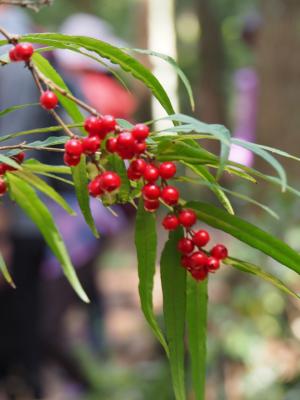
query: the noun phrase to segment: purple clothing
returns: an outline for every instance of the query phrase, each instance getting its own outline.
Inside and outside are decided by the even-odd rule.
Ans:
[[[255,136],[257,116],[257,101],[259,84],[257,75],[254,69],[249,67],[238,70],[235,75],[234,81],[236,96],[234,118],[234,125],[233,137],[251,142],[255,142]],[[232,145],[229,158],[230,160],[249,166],[253,165],[253,153],[248,150],[236,145]]]

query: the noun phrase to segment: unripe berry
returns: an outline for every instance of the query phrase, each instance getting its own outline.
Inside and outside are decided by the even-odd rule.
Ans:
[[[159,171],[157,167],[152,164],[148,164],[146,167],[143,176],[144,174],[144,179],[149,182],[155,182],[159,177]]]
[[[81,140],[75,139],[69,139],[65,144],[65,149],[68,154],[73,157],[80,157],[83,152],[83,148]]]
[[[160,165],[159,169],[159,173],[161,178],[165,180],[170,179],[176,174],[176,165],[172,162],[164,162]]]
[[[178,216],[179,220],[181,225],[187,228],[188,228],[195,224],[197,219],[197,217],[194,211],[190,209],[185,209],[181,210]]]
[[[106,144],[106,149],[108,152],[115,153],[117,150],[117,138],[115,137],[111,137],[107,139]]]
[[[2,178],[0,178],[0,195],[4,195],[7,190],[7,186],[6,181]]]
[[[149,130],[148,126],[147,126],[143,124],[138,124],[134,126],[131,131],[135,139],[140,141],[141,140],[145,140],[149,135]]]
[[[179,225],[179,221],[176,215],[170,214],[169,214],[163,219],[162,223],[163,227],[167,230],[175,230]]]
[[[205,246],[209,241],[210,240],[210,236],[208,232],[205,230],[200,230],[196,232],[195,232],[193,236],[193,241],[196,246],[201,247]]]
[[[159,204],[160,205],[158,200],[144,200],[144,207],[146,211],[150,212],[154,212],[159,208]]]
[[[146,161],[140,158],[139,158],[135,160],[133,160],[130,164],[130,168],[135,172],[139,174],[142,176],[145,170],[147,165]]]
[[[211,252],[210,252],[212,256],[220,260],[221,260],[225,259],[228,255],[228,251],[226,247],[225,246],[221,244],[217,244],[212,248]]]
[[[214,257],[210,256],[211,257],[208,257],[206,265],[209,271],[212,272],[213,272],[219,269],[220,267],[220,263],[219,259],[218,259]]]
[[[131,132],[125,132],[127,131],[120,133],[117,138],[117,147],[118,151],[126,150],[127,151],[133,151],[134,145],[135,145],[135,141]]]
[[[80,156],[76,157],[77,156],[73,156],[67,153],[65,153],[64,156],[64,161],[66,165],[71,166],[75,166],[79,164],[80,162]]]
[[[88,185],[88,189],[89,193],[92,197],[97,197],[102,195],[103,193],[103,192],[100,186],[100,181],[98,177],[97,177],[91,181]]]
[[[112,171],[106,171],[99,175],[100,188],[104,191],[111,192],[112,192],[119,188],[121,184],[121,180],[118,174]]]
[[[85,129],[89,134],[94,136],[95,135],[100,136],[103,126],[102,119],[99,117],[91,115],[85,119],[84,126]]]
[[[193,241],[187,238],[181,238],[178,243],[177,247],[179,251],[183,254],[190,254],[194,249],[194,245]]]
[[[102,131],[104,135],[110,132],[114,131],[117,125],[116,121],[114,117],[110,115],[106,115],[102,116]]]
[[[57,106],[58,102],[58,99],[55,93],[49,90],[48,90],[44,92],[43,92],[40,97],[40,103],[42,107],[48,110],[52,110],[53,109]]]
[[[179,197],[179,192],[177,188],[173,186],[167,186],[163,188],[161,193],[161,197],[165,203],[169,205],[173,205],[177,204]]]
[[[82,139],[82,143],[83,151],[85,154],[92,154],[96,153],[99,149],[101,143],[101,139],[97,136],[90,136]]]
[[[208,257],[207,256],[204,252],[200,251],[196,251],[198,252],[194,252],[190,257],[191,261],[191,267],[194,269],[198,269],[205,266],[207,262]]]
[[[18,43],[15,47],[15,53],[17,60],[25,61],[25,62],[29,61],[34,51],[34,49],[31,43]]]
[[[136,154],[140,154],[144,153],[147,147],[146,141],[145,143],[144,141],[140,142],[136,141],[134,145],[134,151]]]
[[[196,279],[198,281],[202,281],[206,279],[208,275],[208,271],[206,267],[202,267],[204,268],[196,269],[197,270],[192,269],[191,272],[192,275],[194,279]]]
[[[149,200],[157,200],[160,196],[161,191],[159,187],[156,184],[152,183],[148,183],[143,187],[142,192],[144,199]]]

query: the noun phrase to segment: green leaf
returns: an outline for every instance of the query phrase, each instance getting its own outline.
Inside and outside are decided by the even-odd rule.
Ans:
[[[174,110],[168,96],[163,87],[155,76],[150,71],[134,58],[127,54],[119,48],[102,41],[96,39],[83,36],[72,36],[53,33],[46,33],[42,34],[35,34],[25,35],[21,37],[20,41],[29,41],[34,43],[38,43],[55,46],[57,48],[64,48],[69,45],[74,45],[96,53],[102,57],[110,60],[112,63],[117,64],[125,71],[131,73],[136,78],[141,81],[151,90],[153,94],[164,108],[168,114],[173,114]],[[75,48],[71,48],[74,52]]]
[[[200,202],[188,202],[187,207],[192,208],[196,213],[198,218],[205,223],[230,234],[248,245],[261,251],[291,269],[300,274],[300,254],[295,251],[285,243],[254,225],[236,216],[231,215],[218,208],[208,204]]]
[[[192,88],[190,83],[188,79],[184,73],[175,60],[171,57],[167,55],[157,52],[151,50],[132,48],[134,49],[123,49],[129,51],[134,51],[139,53],[148,55],[160,58],[162,59],[171,65],[175,70],[178,76],[182,82],[185,87],[188,94],[189,99],[193,112],[195,109],[195,103]]]
[[[171,370],[174,391],[176,400],[186,400],[185,390],[184,367],[184,338],[185,328],[186,306],[186,270],[181,266],[180,255],[177,249],[178,240],[183,237],[183,231],[181,228],[171,233],[162,253],[161,260],[161,278],[163,294],[163,308],[167,339],[170,354],[169,359]]]
[[[207,327],[207,314],[208,292],[207,294],[208,279],[201,282],[198,282],[189,274],[187,282],[187,317],[188,339],[191,362],[193,387],[195,392],[195,400],[205,400],[206,363],[206,349]]]
[[[25,104],[13,106],[0,111],[0,117],[3,117],[5,115],[15,111],[18,110],[30,107],[39,105],[39,103],[27,103],[29,104]]]
[[[63,144],[70,138],[67,136],[51,136],[44,140],[40,140],[29,143],[27,144],[33,147],[47,147],[54,146],[58,145]]]
[[[62,78],[47,60],[41,54],[35,53],[33,54],[32,61],[37,69],[46,77],[52,81],[56,84],[61,88],[70,93],[69,89]],[[71,100],[57,91],[55,91],[60,103],[75,123],[81,123],[84,119],[76,104]],[[85,131],[82,129],[83,133]]]
[[[217,157],[207,151],[201,147],[197,146],[192,146],[186,143],[180,142],[174,142],[171,140],[160,144],[157,151],[157,159],[161,161],[184,161],[191,164],[205,164],[217,161]]]
[[[293,155],[289,153],[279,149],[268,146],[257,144],[255,145],[263,149],[268,151],[279,155],[283,157],[289,158],[291,159],[299,162],[300,160],[300,158]]]
[[[0,254],[0,270],[4,278],[11,287],[15,289],[16,287],[16,286],[10,274],[4,259],[1,253]]]
[[[88,181],[86,165],[86,158],[83,156],[81,156],[81,160],[79,164],[72,168],[73,181],[74,181],[77,200],[83,215],[88,226],[89,226],[95,237],[99,238],[99,234],[95,225],[93,217],[91,212],[90,205],[90,198],[88,190]]]
[[[230,201],[224,192],[224,190],[218,185],[216,180],[214,176],[210,173],[206,167],[201,165],[192,165],[185,162],[181,163],[190,169],[194,172],[194,173],[198,175],[207,182],[211,183],[211,189],[215,194],[219,200],[220,202],[224,207],[230,214],[234,214],[234,211],[230,202]]]
[[[157,238],[156,229],[156,219],[154,215],[144,210],[143,201],[144,200],[140,199],[136,217],[135,236],[135,242],[137,254],[139,283],[139,291],[141,306],[144,315],[154,334],[165,350],[167,355],[169,354],[168,346],[155,317],[153,309],[153,289],[156,261]]]
[[[44,237],[48,245],[60,263],[65,275],[80,298],[85,302],[90,302],[79,281],[61,236],[56,226],[52,216],[47,208],[39,198],[34,190],[30,186],[30,185],[12,173],[6,173],[10,191],[14,199],[27,215],[36,225]]]
[[[222,261],[224,264],[229,265],[244,272],[252,274],[272,284],[276,287],[283,291],[283,292],[293,296],[299,299],[300,296],[290,289],[279,279],[273,275],[269,273],[264,271],[259,267],[251,263],[234,258],[229,257]]]
[[[29,171],[19,171],[15,174],[36,188],[54,201],[62,207],[65,211],[71,215],[76,215],[76,214],[61,195],[57,192],[49,185],[43,180],[31,172]]]
[[[71,171],[70,167],[63,165],[57,165],[55,166],[42,163],[37,160],[33,159],[27,159],[22,165],[25,170],[29,170],[38,173],[44,172],[48,173],[54,173],[70,175]]]
[[[120,157],[115,154],[113,154],[108,156],[109,164],[112,167],[113,171],[117,172],[121,179],[121,186],[119,190],[117,195],[119,200],[123,203],[127,203],[129,199],[130,195],[130,183],[127,174],[127,170],[124,161]]]
[[[287,186],[287,180],[286,173],[284,169],[280,163],[271,155],[266,151],[258,146],[254,143],[251,143],[240,139],[234,138],[232,140],[233,145],[234,144],[243,147],[247,149],[256,154],[262,158],[268,163],[277,171],[278,175],[281,180],[282,191],[285,191]]]
[[[4,163],[18,170],[20,170],[22,167],[14,160],[13,159],[1,154],[0,155],[0,162],[3,163]]]

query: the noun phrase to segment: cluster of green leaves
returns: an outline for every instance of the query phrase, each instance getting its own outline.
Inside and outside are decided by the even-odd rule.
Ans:
[[[288,185],[285,171],[273,154],[300,160],[296,157],[279,150],[231,138],[229,131],[223,125],[207,124],[187,115],[176,114],[166,92],[156,77],[126,50],[92,38],[47,33],[24,35],[19,40],[44,45],[33,57],[33,63],[42,74],[64,90],[68,90],[63,80],[41,53],[55,48],[66,49],[85,54],[102,63],[104,58],[119,65],[123,70],[142,82],[148,87],[166,111],[166,120],[172,121],[174,127],[158,132],[154,132],[148,142],[149,151],[159,160],[176,161],[192,172],[194,177],[181,176],[176,178],[179,182],[205,185],[212,191],[220,203],[220,208],[204,203],[194,201],[185,205],[195,211],[199,220],[231,235],[246,244],[264,253],[295,272],[300,273],[300,255],[282,241],[235,215],[229,196],[234,196],[257,205],[275,217],[275,213],[266,206],[239,193],[228,190],[219,184],[219,179],[224,173],[255,183],[259,180],[279,186],[283,192],[289,191],[299,196],[299,192]],[[177,241],[182,235],[181,229],[171,233],[162,253],[160,265],[163,299],[164,329],[159,326],[153,308],[153,287],[157,258],[157,240],[155,215],[145,212],[141,198],[137,209],[135,241],[138,261],[139,289],[142,310],[153,332],[164,348],[170,363],[175,396],[177,400],[184,400],[186,396],[184,369],[186,333],[191,361],[193,383],[196,399],[204,400],[205,384],[206,325],[207,317],[207,281],[198,283],[186,275],[186,271],[180,265],[180,256],[176,249]],[[8,158],[12,152],[0,156],[0,160],[18,168],[7,176],[11,196],[38,227],[62,266],[65,274],[78,294],[84,301],[88,300],[76,276],[60,234],[50,213],[35,191],[40,191],[56,202],[68,213],[74,214],[63,198],[39,176],[53,177],[74,186],[80,208],[84,217],[94,234],[98,236],[91,213],[87,188],[88,176],[86,162],[84,156],[79,165],[71,169],[64,166],[50,166],[28,159],[21,167]],[[228,160],[230,146],[233,143],[250,150],[271,165],[276,172],[275,176],[266,175],[254,169]],[[289,294],[299,297],[277,278],[252,263],[228,256],[225,263],[241,271],[255,275],[269,282]],[[139,188],[132,189],[127,179],[124,162],[116,157],[112,157],[106,162],[123,177],[118,200],[122,202],[132,201],[139,196]],[[83,116],[74,102],[57,92],[61,105],[72,120],[70,127],[82,127]],[[66,141],[67,137],[50,136],[45,140],[28,143],[34,147],[60,146]],[[13,133],[1,138],[2,143],[11,138],[56,131],[59,127],[48,128]],[[206,150],[201,143],[202,139],[218,140],[220,144],[220,154],[216,155]],[[176,66],[178,72],[192,100],[191,90],[183,72]],[[1,258],[0,267],[8,281],[12,282],[5,264]],[[31,104],[0,111],[0,116],[27,106],[35,106]],[[153,56],[158,56],[175,65],[174,60],[159,54],[143,51]],[[129,123],[120,120],[119,125],[126,127]]]

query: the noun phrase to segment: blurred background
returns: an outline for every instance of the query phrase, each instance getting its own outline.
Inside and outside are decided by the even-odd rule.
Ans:
[[[297,156],[300,150],[300,2],[295,0],[124,0],[56,0],[51,7],[44,8],[38,13],[17,10],[26,30],[53,31],[94,36],[124,47],[147,48],[173,56],[191,81],[196,103],[195,115],[205,122],[225,124],[236,137],[283,149]],[[46,347],[41,343],[32,371],[37,371],[33,379],[22,372],[27,364],[19,353],[9,370],[4,364],[0,398],[26,399],[39,398],[55,400],[81,399],[86,400],[173,400],[168,366],[162,351],[151,335],[139,308],[135,254],[133,244],[133,218],[131,210],[121,209],[121,219],[112,229],[106,229],[99,249],[93,251],[93,257],[78,263],[78,270],[92,299],[92,306],[85,307],[68,293],[68,285],[48,259],[35,261],[40,269],[53,268],[51,277],[35,273],[39,295],[35,298],[42,306],[36,311],[40,325],[35,328],[36,339],[29,343],[29,349],[36,348],[46,330]],[[260,280],[223,266],[221,271],[211,278],[209,286],[208,378],[207,400],[298,400],[300,396],[300,303]],[[108,70],[80,65],[80,61],[60,54],[49,54],[74,91],[101,109],[137,122],[165,115],[144,87],[116,69],[131,90],[128,94]],[[300,252],[300,231],[299,200],[264,184],[250,185],[225,178],[224,183],[232,189],[256,198],[272,207],[280,216],[280,221],[275,220],[262,210],[233,198],[233,204],[238,214],[281,238]],[[214,241],[226,241],[231,255],[252,261],[285,281],[295,292],[300,291],[300,277],[238,242],[215,231]],[[192,114],[187,94],[170,66],[161,60],[137,54],[138,58],[153,70],[165,86],[177,111]],[[234,148],[230,155],[232,159],[271,173],[265,165],[240,148]],[[299,188],[298,163],[281,159],[289,175],[290,183]],[[190,187],[188,196],[215,202],[205,186],[201,190]],[[155,309],[160,316],[162,304],[158,275],[155,287]],[[1,244],[9,260],[14,249],[2,234]],[[116,92],[123,99],[115,110]],[[5,22],[10,10],[0,8]],[[103,213],[99,217],[99,226],[106,218]],[[165,238],[160,231],[160,249]],[[80,236],[84,229],[81,225],[77,228]],[[90,20],[87,13],[100,18]],[[78,244],[78,237],[69,243]],[[9,337],[2,334],[1,342]]]

